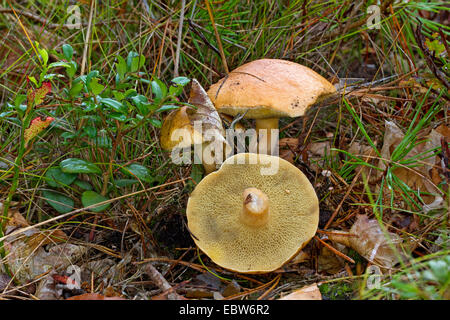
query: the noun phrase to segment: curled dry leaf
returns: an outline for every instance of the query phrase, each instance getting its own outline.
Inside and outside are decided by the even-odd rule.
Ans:
[[[222,121],[216,109],[204,89],[195,78],[193,80],[189,99],[189,103],[196,106],[197,110],[191,109],[187,110],[191,124],[201,123],[202,127],[203,140],[205,144],[205,149],[210,150],[220,150],[228,145],[225,138],[225,131],[223,127]],[[214,163],[219,163],[223,160],[221,155],[213,155],[214,159]],[[208,152],[204,152],[203,157],[208,156]]]
[[[426,191],[433,195],[421,195],[425,203],[424,210],[427,211],[441,207],[443,203],[440,190],[438,190],[433,182],[432,175],[432,170],[434,165],[439,163],[439,158],[435,155],[420,161],[425,165],[417,168],[396,167],[392,172],[413,190]],[[381,158],[391,160],[391,154],[404,138],[404,134],[400,128],[392,121],[385,121],[385,133],[383,145],[381,151]],[[439,131],[434,129],[424,137],[427,142],[418,144],[403,159],[411,158],[427,151],[441,146],[441,139],[446,132],[442,130]],[[384,160],[379,160],[378,167],[384,170],[387,168]],[[383,173],[378,170],[378,176]]]
[[[192,144],[197,145],[202,145],[202,154],[196,154],[196,156],[201,157],[204,164],[220,164],[223,160],[223,154],[215,154],[214,150],[224,150],[226,159],[227,154],[231,151],[225,138],[224,137],[225,133],[220,116],[203,88],[197,80],[193,79],[189,98],[188,102],[197,108],[189,108],[186,106],[171,112],[165,119],[161,131],[160,141],[163,149],[176,152],[183,148],[190,147]]]
[[[289,294],[279,299],[280,300],[322,300],[322,296],[320,291],[316,283],[312,284],[312,285],[304,287]]]
[[[335,233],[327,235],[330,240],[344,245],[353,249],[369,261],[382,267],[389,268],[393,267],[398,261],[397,254],[401,254],[400,245],[402,240],[398,235],[388,232],[388,238],[384,233],[380,227],[377,220],[373,219],[369,219],[366,215],[358,215],[356,220],[349,232],[345,232],[341,235]],[[395,250],[391,247],[392,245]]]

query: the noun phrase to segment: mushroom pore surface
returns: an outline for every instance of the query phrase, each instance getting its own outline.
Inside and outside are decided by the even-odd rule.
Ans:
[[[319,212],[318,200],[312,185],[300,170],[288,162],[277,157],[259,154],[257,164],[249,164],[250,154],[238,154],[227,159],[219,170],[205,177],[196,187],[189,199],[187,209],[188,226],[198,247],[210,257],[214,262],[227,269],[240,272],[255,273],[269,272],[278,268],[293,257],[314,235],[318,226]],[[269,161],[278,160],[278,171],[272,175],[261,175],[261,168],[267,167]],[[246,164],[241,163],[244,159]]]

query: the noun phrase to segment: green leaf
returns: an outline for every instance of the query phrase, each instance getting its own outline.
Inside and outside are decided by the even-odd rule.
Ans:
[[[168,91],[167,87],[164,82],[155,77],[153,81],[151,81],[152,89],[153,91],[153,85],[157,85],[158,86],[160,91],[161,91],[162,97],[160,98],[165,98],[167,95]]]
[[[28,79],[37,87],[38,87],[38,83],[35,77],[33,76],[28,76]]]
[[[100,81],[96,78],[94,78],[90,83],[90,88],[92,92],[94,95],[98,95],[104,90],[105,86],[104,86],[97,81]]]
[[[172,80],[171,82],[181,86],[183,86],[187,85],[190,81],[190,79],[189,78],[180,76],[181,77],[177,77],[173,79]]]
[[[84,190],[92,190],[93,188],[91,184],[83,180],[76,179],[74,182],[75,185]]]
[[[59,167],[56,167],[48,169],[45,175],[46,181],[51,187],[60,187],[61,185],[66,186],[67,186],[73,183],[76,178],[76,174],[62,172],[60,168]]]
[[[116,111],[124,114],[128,111],[126,106],[120,102],[114,99],[110,98],[103,98],[102,100],[101,98],[101,103],[112,108]]]
[[[163,96],[165,96],[162,88],[159,83],[155,80],[151,82],[151,86],[153,95],[154,95],[154,99],[155,101],[159,101],[165,97]]]
[[[441,284],[445,284],[449,279],[450,278],[449,265],[443,260],[430,260],[429,263],[430,268],[434,276]]]
[[[112,92],[114,96],[115,99],[120,102],[121,101],[125,98],[125,97],[124,93],[121,92],[116,90],[112,90]]]
[[[157,112],[161,112],[171,110],[178,109],[181,107],[174,105],[163,105],[162,107],[155,111]]]
[[[52,191],[48,190],[44,190],[43,192],[43,196],[48,204],[54,208],[54,209],[60,213],[66,213],[71,211],[74,210],[74,201],[70,198],[57,192]]]
[[[73,98],[79,95],[79,94],[83,88],[84,87],[84,83],[81,81],[77,81],[79,82],[74,82],[70,90],[69,91],[69,95],[72,99]]]
[[[118,179],[114,181],[114,182],[117,187],[126,187],[130,186],[139,182],[138,180],[134,179]]]
[[[72,60],[73,54],[73,49],[71,45],[69,44],[64,44],[62,47],[64,57],[69,61]]]
[[[42,49],[37,46],[37,49],[42,58],[43,62],[43,65],[46,66],[47,66],[48,60],[48,53],[46,49]]]
[[[127,59],[127,65],[128,71],[133,72],[135,72],[141,67],[145,64],[145,58],[143,55],[139,55],[138,53],[132,51],[128,54]]]
[[[54,62],[50,64],[49,64],[48,68],[51,69],[49,68],[62,67],[69,68],[72,66],[68,63],[64,62]]]
[[[134,89],[128,89],[124,94],[124,95],[126,98],[131,97],[133,97],[137,95],[137,91]]]
[[[104,148],[112,148],[112,143],[110,138],[106,136],[101,135],[96,137],[93,139],[93,143],[97,146],[95,147]]]
[[[82,196],[81,201],[84,207],[87,207],[104,201],[109,200],[109,199],[101,195],[94,191],[88,190],[90,191],[87,191],[83,192]],[[110,206],[110,202],[105,204],[91,208],[88,210],[95,212],[101,212],[108,208]]]
[[[123,80],[127,71],[127,64],[125,60],[125,59],[120,56],[117,57],[118,61],[116,64],[117,72],[119,76],[119,80]]]
[[[169,90],[169,94],[172,96],[176,96],[180,95],[183,91],[183,87],[181,86],[170,86]]]
[[[17,109],[27,98],[27,96],[23,94],[17,94],[15,99],[14,101],[14,105]]]
[[[146,182],[151,182],[153,179],[151,175],[149,170],[145,167],[141,165],[134,163],[133,163],[121,169],[121,171],[127,175],[134,177]]]
[[[131,96],[131,100],[138,110],[141,115],[145,115],[149,112],[151,104],[149,103],[147,98],[145,96],[141,95],[136,95],[132,97]]]
[[[152,119],[147,120],[155,127],[160,128],[162,127],[162,122],[160,120],[151,118]]]
[[[93,126],[87,125],[82,127],[83,131],[91,138],[95,138],[97,135],[97,128]]]
[[[203,166],[198,164],[194,164],[193,166],[192,164],[191,174],[190,176],[197,185],[202,179],[204,173]]]
[[[66,173],[92,173],[101,174],[102,172],[100,168],[96,165],[90,162],[81,159],[75,158],[64,159],[60,164],[61,170]]]
[[[70,67],[66,68],[66,71],[67,75],[71,78],[75,75],[77,68],[78,67],[76,62],[72,60],[72,61],[69,62],[69,66]]]
[[[115,112],[113,112],[109,114],[109,117],[113,119],[117,120],[121,122],[125,122],[127,120],[127,116],[121,113]]]
[[[88,89],[91,90],[90,88],[90,84],[92,80],[93,79],[99,76],[99,72],[96,70],[92,70],[94,71],[88,72],[90,73],[85,76],[85,82]]]

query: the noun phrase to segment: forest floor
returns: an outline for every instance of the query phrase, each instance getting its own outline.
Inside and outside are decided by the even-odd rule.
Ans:
[[[449,211],[449,63],[450,7],[442,1],[346,1],[185,1],[78,1],[71,7],[68,1],[4,1],[0,2],[0,299],[280,299],[450,299]],[[223,269],[197,248],[187,228],[186,207],[189,196],[204,175],[200,165],[175,165],[159,143],[162,120],[173,110],[187,104],[192,79],[196,79],[206,90],[236,67],[259,58],[286,59],[310,67],[337,87],[337,95],[309,109],[303,117],[280,119],[280,157],[298,167],[308,177],[320,200],[320,222],[316,235],[296,258],[271,273],[245,274]],[[336,231],[350,231],[354,236],[344,241],[333,241]],[[247,128],[254,128],[254,121],[245,119],[240,123]],[[232,119],[222,118],[226,129]]]

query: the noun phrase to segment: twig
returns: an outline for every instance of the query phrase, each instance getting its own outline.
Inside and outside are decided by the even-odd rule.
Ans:
[[[213,13],[209,3],[209,0],[205,0],[205,2],[210,19],[215,33],[216,38],[220,53],[223,66],[226,73],[227,75],[229,72],[229,71],[226,59],[219,34],[217,28],[215,24]]]
[[[174,289],[170,284],[154,266],[149,262],[142,266],[143,269],[150,277],[158,288],[160,288],[163,292],[167,292],[167,296],[168,300],[184,300],[184,298],[177,293],[176,293]]]
[[[420,48],[424,54],[428,67],[429,67],[435,76],[447,89],[447,90],[450,89],[450,83],[446,80],[446,76],[443,71],[438,68],[435,64],[433,60],[433,56],[428,49],[424,45],[422,30],[422,23],[419,21],[418,25],[414,33],[415,38]]]
[[[94,9],[94,5],[96,0],[91,0],[91,5],[89,17],[89,21],[87,29],[86,38],[85,40],[83,53],[81,66],[81,70],[80,74],[83,75],[86,67],[86,62],[87,58],[88,48],[90,37],[92,26],[92,21]]]
[[[185,4],[185,0],[182,0],[181,6],[181,10],[180,14],[179,23],[178,33],[177,44],[175,59],[174,66],[174,77],[178,77],[179,73],[178,74],[179,65],[180,53],[181,49],[182,35],[184,19]]]
[[[314,236],[314,238],[320,242],[322,244],[332,251],[332,252],[348,261],[354,264],[355,262],[355,261],[346,255],[336,249],[332,246],[327,243],[319,238],[320,237]]]
[[[188,19],[188,25],[190,30],[193,31],[196,35],[200,37],[204,44],[205,44],[209,47],[217,54],[220,56],[220,51],[212,44],[211,44],[201,32],[197,30],[198,26],[198,25],[194,23],[191,19]]]

